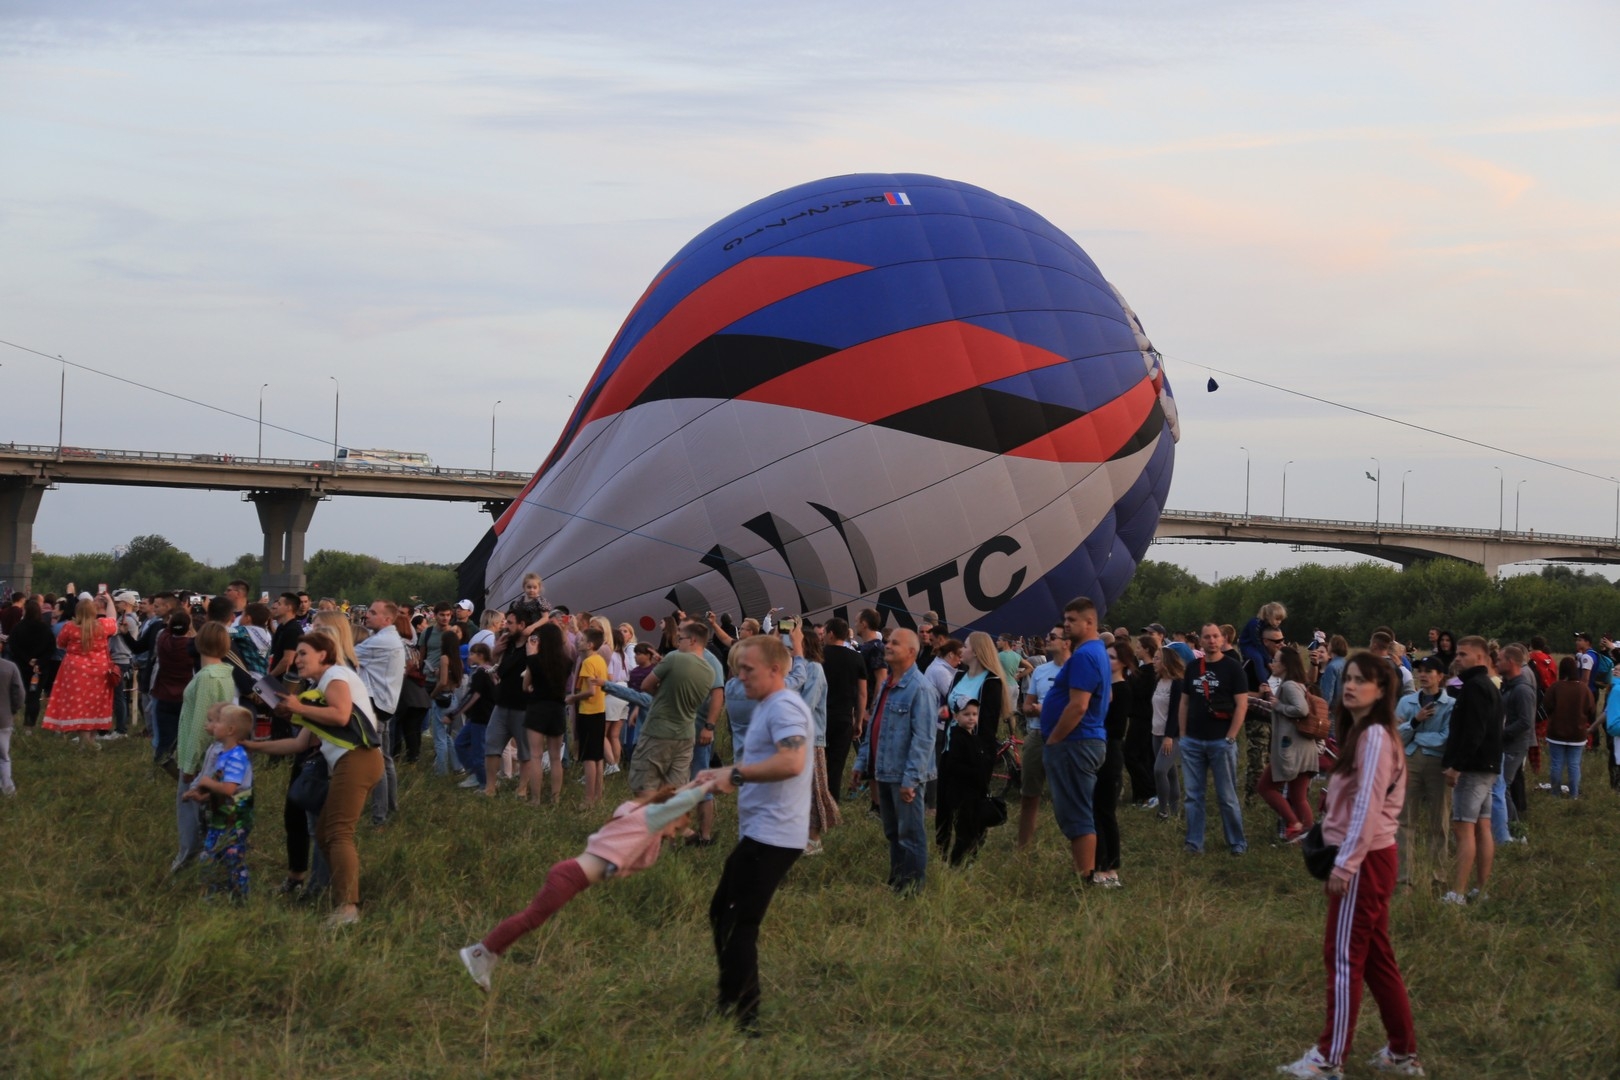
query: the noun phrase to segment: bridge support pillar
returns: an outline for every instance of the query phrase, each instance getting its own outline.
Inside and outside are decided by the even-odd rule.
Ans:
[[[316,506],[322,500],[319,495],[299,490],[250,491],[248,497],[256,506],[264,538],[263,560],[264,568],[262,588],[273,595],[286,591],[299,591],[306,587],[304,564],[306,534]]]
[[[512,501],[511,499],[491,499],[483,502],[482,509],[498,522],[501,517],[509,507]]]
[[[41,499],[47,485],[30,477],[0,479],[0,580],[9,591],[32,592],[32,531]]]

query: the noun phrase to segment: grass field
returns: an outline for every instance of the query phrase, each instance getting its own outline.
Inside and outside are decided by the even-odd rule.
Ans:
[[[165,877],[174,844],[172,784],[152,772],[137,738],[89,755],[52,736],[14,737],[18,797],[0,802],[7,870],[0,883],[0,1073],[25,1077],[423,1076],[784,1077],[796,1076],[1231,1077],[1268,1075],[1311,1043],[1322,1021],[1322,894],[1291,848],[1271,848],[1266,814],[1251,807],[1249,855],[1181,856],[1179,826],[1124,807],[1124,890],[1087,892],[1073,881],[1056,827],[1045,817],[1033,857],[1012,852],[1012,825],[996,829],[976,866],[956,873],[932,863],[926,893],[903,903],[885,889],[886,853],[876,821],[859,812],[827,838],[827,856],[799,861],[776,899],[761,937],[765,1038],[747,1042],[709,1015],[715,971],[705,911],[729,845],[673,851],[648,873],[589,891],[508,955],[487,998],[465,976],[454,951],[527,902],[552,861],[574,855],[606,811],[581,809],[574,783],[557,811],[476,798],[417,767],[401,768],[401,816],[384,830],[362,829],[364,922],[335,935],[321,929],[321,912],[280,901],[282,769],[260,773],[253,896],[245,908],[201,901],[195,879]],[[1620,1073],[1620,802],[1599,783],[1579,804],[1535,797],[1530,844],[1502,854],[1488,904],[1455,911],[1422,894],[1397,898],[1392,930],[1414,1003],[1422,1054],[1433,1076],[1611,1077]],[[1369,997],[1351,1059],[1351,1076],[1384,1039]],[[721,837],[734,836],[734,805],[722,802]]]

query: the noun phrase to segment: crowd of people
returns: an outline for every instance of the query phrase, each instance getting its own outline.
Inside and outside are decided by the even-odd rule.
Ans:
[[[1390,1040],[1372,1064],[1394,1074],[1421,1075],[1409,1007],[1389,936],[1389,902],[1397,889],[1419,890],[1456,907],[1486,902],[1497,846],[1526,842],[1530,792],[1578,800],[1587,752],[1603,752],[1611,789],[1620,785],[1620,703],[1608,690],[1616,646],[1576,634],[1572,654],[1556,661],[1543,638],[1504,644],[1435,628],[1424,651],[1402,645],[1383,627],[1354,656],[1345,637],[1317,631],[1290,643],[1283,604],[1266,604],[1241,629],[1212,621],[1194,631],[1103,629],[1095,605],[1079,597],[1037,638],[954,633],[938,616],[864,611],[814,624],[773,610],[751,618],[673,612],[647,641],[632,626],[550,604],[533,573],[515,603],[477,618],[471,601],[416,608],[381,599],[356,607],[292,592],[254,602],[244,581],[201,603],[177,594],[15,595],[0,617],[0,791],[13,796],[12,720],[72,736],[88,751],[145,729],[153,758],[176,782],[177,851],[171,873],[204,864],[210,890],[243,900],[250,889],[254,755],[293,762],[282,815],[287,865],[281,894],[329,898],[334,926],[360,919],[359,823],[385,824],[398,810],[398,768],[415,764],[484,797],[499,797],[503,778],[515,796],[542,807],[560,801],[568,769],[578,770],[586,806],[622,785],[624,796],[579,857],[553,865],[534,901],[460,953],[470,975],[486,990],[501,954],[588,886],[649,869],[667,847],[714,845],[714,797],[736,795],[740,838],[727,859],[710,909],[723,1009],[751,1030],[760,1010],[756,939],[774,893],[798,858],[827,852],[826,838],[852,811],[876,816],[888,845],[887,883],[903,898],[924,889],[932,851],[950,867],[969,863],[1017,799],[1016,847],[1033,845],[1043,802],[1049,805],[1080,881],[1100,889],[1124,888],[1119,813],[1133,807],[1177,825],[1189,857],[1206,852],[1210,787],[1221,840],[1233,857],[1250,848],[1243,803],[1260,800],[1275,818],[1275,844],[1303,844],[1327,883],[1328,1022],[1315,1046],[1281,1071],[1297,1076],[1338,1076],[1353,1035],[1363,981],[1376,997]]]

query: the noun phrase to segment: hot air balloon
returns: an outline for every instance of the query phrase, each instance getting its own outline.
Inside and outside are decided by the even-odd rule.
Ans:
[[[1035,212],[981,188],[922,174],[874,174],[826,178],[771,195],[730,215],[693,239],[662,269],[630,312],[537,474],[463,566],[464,585],[501,607],[520,595],[523,573],[539,571],[550,599],[650,628],[674,610],[760,616],[773,607],[819,619],[872,607],[905,627],[930,610],[953,628],[1027,631],[1050,626],[1067,600],[1087,594],[1103,609],[1123,590],[1152,539],[1171,479],[1178,418],[1163,366],[1131,308],[1074,241]]]

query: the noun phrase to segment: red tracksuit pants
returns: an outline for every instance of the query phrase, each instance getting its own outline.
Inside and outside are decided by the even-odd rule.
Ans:
[[[1368,854],[1342,897],[1329,896],[1324,945],[1327,982],[1325,1027],[1317,1045],[1322,1056],[1336,1065],[1342,1065],[1352,1043],[1365,980],[1378,1006],[1391,1051],[1396,1054],[1415,1053],[1415,1033],[1410,1004],[1389,935],[1389,905],[1397,877],[1397,849],[1394,845]]]

